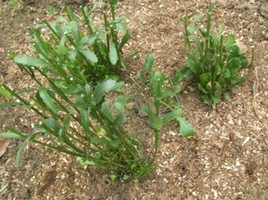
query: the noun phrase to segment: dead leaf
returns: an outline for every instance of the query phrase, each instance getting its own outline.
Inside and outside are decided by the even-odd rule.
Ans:
[[[175,150],[179,150],[180,146],[179,147],[180,143],[178,142],[171,142],[170,144]]]
[[[232,132],[229,132],[229,139],[232,143],[234,140],[235,136],[234,132],[230,131]]]
[[[5,153],[10,141],[9,139],[4,139],[0,140],[0,157]]]
[[[215,143],[215,145],[221,150],[220,154],[224,154],[223,153],[225,150],[230,141],[225,139],[222,139]]]

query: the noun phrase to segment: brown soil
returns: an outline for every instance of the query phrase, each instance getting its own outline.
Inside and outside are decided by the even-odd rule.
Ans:
[[[34,144],[28,145],[25,151],[19,168],[15,167],[15,158],[20,142],[11,141],[6,153],[0,159],[0,199],[7,199],[99,199],[113,199],[117,200],[128,199],[185,199],[189,200],[196,199],[257,199],[268,200],[268,194],[268,96],[268,22],[268,4],[266,0],[213,0],[216,6],[213,18],[216,25],[222,24],[224,30],[228,33],[232,33],[248,47],[247,57],[251,58],[250,49],[253,45],[256,51],[254,69],[249,75],[248,80],[233,91],[231,100],[223,102],[212,108],[205,106],[196,93],[190,92],[189,88],[185,87],[180,97],[185,117],[192,123],[195,129],[195,135],[190,138],[183,138],[178,132],[176,124],[166,127],[161,132],[161,141],[158,157],[151,175],[137,182],[121,182],[113,183],[101,177],[103,171],[92,168],[83,168],[71,157],[50,150]],[[131,89],[133,84],[128,79],[130,74],[135,75],[137,71],[141,70],[146,53],[153,53],[156,59],[155,68],[163,70],[168,74],[172,74],[185,63],[185,56],[182,33],[183,29],[181,18],[186,14],[206,12],[209,1],[205,0],[182,1],[168,0],[126,0],[120,2],[117,11],[118,15],[125,15],[133,36],[126,50],[137,50],[141,52],[141,56],[128,62],[128,73],[124,78],[128,84],[127,88]],[[90,7],[95,1],[63,1],[49,0],[43,1],[23,0],[16,6],[11,6],[8,1],[1,0],[0,7],[0,79],[13,87],[26,87],[31,82],[13,63],[7,55],[9,50],[15,51],[21,54],[27,54],[30,50],[30,41],[27,31],[27,27],[31,27],[39,20],[52,18],[45,11],[49,4],[57,9],[66,4],[76,10],[82,2]],[[35,118],[26,110],[15,108],[1,109],[0,120],[0,128],[4,124],[8,124],[28,133]],[[133,112],[126,118],[128,131],[141,135],[150,137],[151,131],[147,125],[146,121]],[[0,97],[1,102],[5,100]]]

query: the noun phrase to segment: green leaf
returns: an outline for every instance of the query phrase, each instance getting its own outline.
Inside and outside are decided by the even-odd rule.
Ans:
[[[0,136],[4,138],[17,139],[21,139],[26,137],[21,133],[17,133],[9,131],[7,132],[0,133]]]
[[[148,54],[150,55],[147,55],[145,62],[144,67],[147,73],[150,73],[151,72],[151,68],[152,68],[154,62],[154,58],[152,54]]]
[[[125,104],[126,106],[128,99],[129,101],[129,97],[120,95],[121,96],[117,96],[115,100],[115,107],[120,111],[121,111],[125,108]]]
[[[102,113],[108,118],[109,118],[110,121],[113,121],[114,119],[113,114],[110,110],[107,104],[108,103],[103,102],[105,103],[102,103],[101,108]]]
[[[90,37],[86,36],[84,36],[79,42],[78,46],[83,46],[84,44],[89,42],[89,39],[90,41]],[[91,37],[91,40],[92,39],[93,39],[93,43],[96,38],[97,37],[95,37]]]
[[[228,52],[229,52],[229,58],[234,58],[238,57],[239,58],[241,54],[240,49],[237,44],[233,44],[230,48]]]
[[[75,21],[71,21],[70,25],[71,25],[72,32],[74,36],[74,38],[77,44],[79,43],[80,39],[80,34],[77,23]]]
[[[240,58],[241,65],[241,69],[242,69],[248,66],[249,64],[247,57],[243,55],[241,55]]]
[[[78,52],[75,48],[74,50],[71,50],[67,53],[69,53],[70,57],[71,60],[76,61],[76,57]],[[81,51],[81,53],[82,53],[82,52]]]
[[[236,43],[235,38],[233,35],[228,35],[225,43],[225,48],[227,52],[228,52],[232,45]]]
[[[193,75],[193,74],[190,68],[186,67],[182,68],[184,69],[179,70],[177,74],[175,76],[173,80],[173,82],[179,82],[185,78],[192,77]]]
[[[55,114],[57,110],[56,106],[52,100],[49,94],[47,89],[42,87],[40,87],[39,90],[39,94],[41,98],[47,107],[53,111]]]
[[[193,35],[191,35],[187,38],[189,38],[189,40],[193,41],[198,49],[200,53],[201,53],[203,49],[202,48],[201,44],[197,36]]]
[[[214,94],[215,96],[220,98],[222,94],[223,90],[222,92],[222,86],[218,83],[220,82],[215,82],[215,90]]]
[[[196,24],[199,20],[203,18],[205,14],[201,13],[202,14],[197,15],[193,20],[191,24],[192,26]]]
[[[114,80],[109,79],[109,80],[104,81],[98,84],[95,89],[93,96],[93,101],[94,99],[95,103],[99,103],[107,92],[112,91],[110,90],[114,89],[115,85],[116,85],[116,81]]]
[[[62,90],[63,90],[64,93],[69,94],[71,95],[76,94],[80,91],[79,90],[77,86],[70,85],[68,84],[63,80],[57,79],[59,80],[53,80],[53,82],[56,86]]]
[[[55,8],[51,6],[47,6],[46,11],[48,14],[53,14],[51,15],[57,14],[57,12]]]
[[[215,70],[216,75],[219,75],[220,74],[222,70],[220,65],[217,65],[215,68],[216,72]]]
[[[224,94],[224,98],[225,100],[229,100],[230,98],[230,96],[228,92],[225,92]]]
[[[48,67],[49,65],[48,63],[43,60],[39,58],[32,57],[22,56],[15,56],[14,58],[14,62],[18,64],[27,65],[25,66],[41,67]]]
[[[96,164],[94,161],[85,159],[86,158],[78,157],[77,157],[76,161],[82,166],[86,166],[90,165],[91,166],[95,166]]]
[[[208,82],[212,81],[211,73],[209,71],[208,73],[204,73],[199,76],[201,84],[204,86],[206,86]]]
[[[119,48],[121,51],[123,47],[131,37],[131,33],[129,29],[127,29],[124,36],[123,37],[120,44]]]
[[[162,123],[166,123],[173,119],[175,119],[182,114],[182,111],[178,109],[174,110],[169,113],[164,117],[163,117],[162,121],[164,122]]]
[[[194,131],[191,123],[187,122],[184,118],[180,117],[177,117],[178,122],[179,120],[180,128],[180,132],[184,137],[188,137],[193,135]]]
[[[161,118],[157,117],[156,116],[153,120],[152,125],[154,129],[159,130],[162,128],[163,124],[163,122]]]
[[[118,85],[117,85],[115,80],[113,80],[109,79],[109,80],[104,81],[98,84],[95,89],[93,96],[93,101],[94,99],[95,103],[99,103],[102,98],[103,98],[106,93],[111,91],[112,90],[116,90]]]
[[[117,137],[112,141],[111,146],[115,148],[119,148],[118,147],[120,143],[119,137],[118,139]]]
[[[118,53],[116,47],[114,43],[112,43],[109,51],[109,57],[111,64],[115,65],[117,63],[118,59]]]
[[[211,96],[213,103],[217,104],[218,103],[219,103],[221,99],[220,98],[220,97],[213,95],[212,94],[212,98]]]
[[[118,92],[122,92],[122,87],[124,86],[124,82],[122,81],[119,82],[118,81],[112,89],[113,90],[114,90]]]
[[[21,103],[17,102],[11,102],[9,103],[0,103],[0,108],[6,108],[15,106],[19,105],[23,105]]]
[[[21,157],[24,149],[26,145],[28,142],[28,140],[25,140],[20,146],[19,150],[17,152],[15,162],[17,167],[18,165],[19,167]]]
[[[191,59],[188,59],[187,62],[187,67],[191,69],[191,70],[194,74],[194,75],[198,76],[201,69],[201,68],[197,62]]]
[[[202,85],[202,84],[198,83],[198,88],[203,94],[207,94],[210,92],[206,89],[207,88]]]
[[[95,136],[93,138],[92,136],[91,143],[94,144],[99,144],[99,143],[107,145],[111,145],[112,141],[107,137],[103,136],[105,137],[101,137]]]
[[[110,2],[111,6],[116,7],[116,6],[118,2],[118,0],[110,0]]]
[[[85,50],[79,49],[79,52],[83,54],[87,59],[93,63],[97,63],[98,61],[98,59],[96,55],[92,52],[88,50]]]
[[[89,132],[89,124],[90,110],[88,110],[81,108],[80,110],[80,114],[79,119],[83,128],[85,132],[86,137],[88,138],[90,137]]]
[[[209,95],[202,95],[201,98],[203,99],[204,103],[210,106],[214,103],[213,102],[211,98],[210,99]]]
[[[151,123],[153,123],[154,116],[153,112],[151,108],[147,106],[143,106],[141,109],[141,111],[142,111],[147,114]]]
[[[2,95],[9,101],[12,95],[9,91],[1,87],[0,88],[0,95]]]
[[[62,129],[62,128],[58,121],[57,121],[53,119],[46,119],[42,121],[42,125],[43,124],[47,127],[53,130],[57,133]]]
[[[56,51],[57,51],[58,54],[65,55],[68,53],[69,49],[70,48],[68,48],[64,45],[63,44],[59,44]]]
[[[146,78],[144,74],[145,73],[139,72],[138,71],[137,78],[139,78],[145,86],[146,83]]]
[[[154,77],[155,81],[156,81],[162,84],[163,86],[163,82],[164,82],[166,78],[164,73],[160,71],[156,71],[155,73],[154,71]]]
[[[123,112],[123,113],[118,114],[115,119],[114,122],[114,124],[120,124],[121,125],[123,123],[124,119],[127,115],[127,112]]]

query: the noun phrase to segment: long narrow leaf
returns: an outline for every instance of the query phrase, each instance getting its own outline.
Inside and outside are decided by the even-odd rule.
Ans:
[[[18,133],[10,131],[6,132],[0,133],[0,136],[4,138],[17,139],[21,139],[26,137],[21,133]]]
[[[48,63],[43,60],[39,58],[32,57],[22,56],[15,56],[14,58],[14,62],[16,62],[18,64],[27,65],[25,66],[40,67],[48,67],[49,65]]]
[[[114,43],[112,43],[109,51],[109,57],[111,64],[115,65],[117,63],[118,59],[118,53],[116,47]]]
[[[47,90],[47,89],[40,87],[39,92],[39,94],[43,101],[49,109],[50,108],[55,114],[57,109],[57,108],[53,101],[52,100]]]
[[[151,68],[152,68],[154,62],[154,58],[152,54],[148,54],[150,55],[147,55],[145,62],[144,67],[147,73],[151,72]]]
[[[105,80],[107,81],[102,82],[96,86],[95,91],[93,95],[93,100],[96,102],[94,103],[99,103],[102,98],[104,97],[105,93],[109,92],[114,87],[116,83],[116,81],[114,80],[108,79],[110,80]]]
[[[80,116],[79,118],[82,126],[85,132],[86,137],[88,138],[90,137],[89,132],[89,118],[90,110],[88,110],[81,108],[80,111]]]
[[[28,140],[25,140],[20,146],[19,150],[17,152],[15,161],[17,168],[19,166],[22,154],[25,147],[28,142]]]
[[[23,105],[21,103],[17,102],[11,102],[9,103],[0,103],[0,108],[6,108],[15,106],[19,105]]]
[[[88,50],[80,50],[79,48],[79,52],[83,54],[89,61],[93,63],[97,63],[98,61],[98,59],[96,55],[92,52]]]
[[[131,33],[129,29],[127,29],[124,36],[123,37],[120,44],[119,49],[122,50],[122,49],[127,42],[131,37]]]
[[[9,91],[1,87],[0,88],[0,95],[2,95],[9,101],[12,95]]]

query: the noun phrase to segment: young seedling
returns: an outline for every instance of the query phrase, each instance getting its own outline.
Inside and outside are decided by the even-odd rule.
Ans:
[[[188,27],[188,22],[192,16],[187,16],[183,18],[185,30],[185,47],[187,51],[187,63],[185,68],[179,71],[174,81],[179,81],[186,77],[192,77],[195,81],[198,89],[202,95],[201,96],[206,104],[211,105],[215,103],[219,103],[222,97],[229,99],[229,92],[239,84],[244,81],[246,77],[240,76],[240,71],[248,66],[248,59],[241,53],[240,49],[236,43],[234,35],[229,35],[225,38],[220,28],[218,35],[212,32],[211,33],[213,6],[211,3],[208,10],[206,22],[206,29],[203,29],[195,24],[205,15],[202,14],[193,19],[192,23]]]
[[[185,137],[191,136],[193,133],[193,129],[191,124],[185,120],[182,116],[182,111],[180,107],[179,102],[168,103],[168,99],[170,101],[181,89],[179,85],[169,87],[167,78],[163,72],[157,71],[153,72],[152,69],[154,61],[154,57],[150,54],[149,54],[146,59],[144,67],[146,72],[146,74],[139,72],[138,77],[144,86],[147,87],[149,83],[149,90],[153,97],[153,105],[148,106],[144,106],[140,109],[148,115],[149,120],[154,132],[154,149],[152,157],[152,162],[154,162],[157,154],[159,143],[159,132],[164,124],[174,119],[178,121],[180,128],[180,133]],[[164,107],[170,111],[166,114],[160,110]]]

